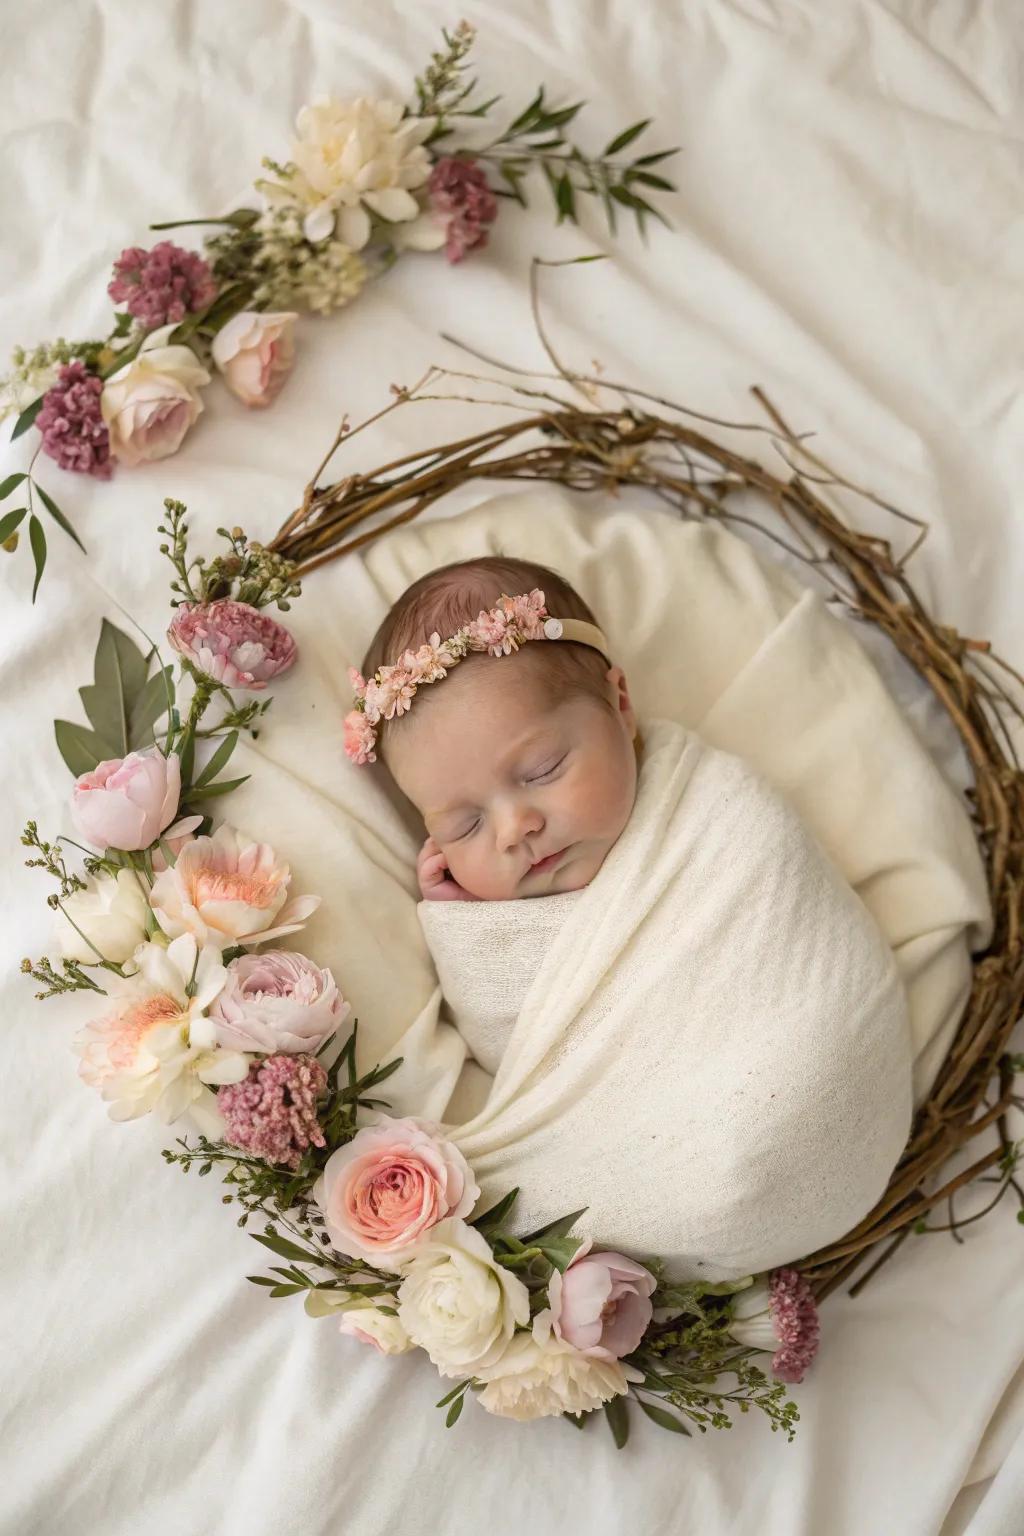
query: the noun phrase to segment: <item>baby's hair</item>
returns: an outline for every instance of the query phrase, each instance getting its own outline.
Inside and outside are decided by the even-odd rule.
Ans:
[[[484,610],[492,608],[503,593],[512,596],[538,588],[544,592],[547,612],[562,618],[574,618],[598,624],[595,614],[565,577],[545,565],[508,556],[482,556],[436,568],[409,586],[391,607],[368,646],[360,672],[369,680],[380,667],[394,664],[406,649],[417,649],[436,630],[443,641]],[[591,647],[566,641],[525,643],[514,657],[496,659],[472,651],[458,664],[458,672],[469,666],[515,664],[517,675],[528,676],[543,692],[550,705],[571,696],[588,698],[614,714],[616,706],[607,698],[609,661]],[[378,726],[378,753],[384,757],[389,734],[402,725],[403,716]],[[426,688],[416,698],[416,714],[429,705],[434,688]]]

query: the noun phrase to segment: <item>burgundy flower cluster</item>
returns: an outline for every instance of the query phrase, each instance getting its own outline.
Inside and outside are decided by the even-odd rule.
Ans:
[[[483,248],[488,242],[488,226],[496,219],[498,208],[497,199],[489,187],[483,170],[469,158],[443,157],[434,167],[427,187],[434,210],[450,216],[447,226],[445,250],[448,260],[453,263],[460,261],[469,250]]]

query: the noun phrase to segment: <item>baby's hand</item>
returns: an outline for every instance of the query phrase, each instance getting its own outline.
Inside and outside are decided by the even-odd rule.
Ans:
[[[421,893],[425,900],[444,901],[474,901],[478,899],[463,889],[450,875],[446,878],[448,868],[445,855],[432,837],[428,837],[421,849],[417,859],[417,872]]]

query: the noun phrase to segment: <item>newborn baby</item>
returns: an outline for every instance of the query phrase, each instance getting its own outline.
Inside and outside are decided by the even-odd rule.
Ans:
[[[380,724],[376,746],[398,788],[417,811],[427,835],[416,863],[424,900],[494,901],[548,895],[580,889],[592,880],[629,819],[636,793],[639,744],[637,725],[623,670],[590,645],[562,639],[525,644],[508,656],[471,652],[446,676],[443,687],[421,688],[411,709]],[[444,637],[495,605],[501,595],[542,591],[547,613],[595,625],[593,613],[567,581],[549,568],[527,561],[490,556],[440,568],[418,581],[399,599],[372,642],[362,669],[367,677],[438,632]]]

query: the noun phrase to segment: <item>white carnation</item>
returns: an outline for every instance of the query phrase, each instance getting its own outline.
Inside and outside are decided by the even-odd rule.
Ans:
[[[643,1380],[642,1374],[618,1361],[588,1357],[546,1329],[535,1326],[533,1331],[516,1334],[495,1364],[475,1369],[475,1377],[487,1383],[477,1399],[489,1413],[522,1421],[566,1413],[575,1414],[591,1411],[628,1390],[629,1380]]]

